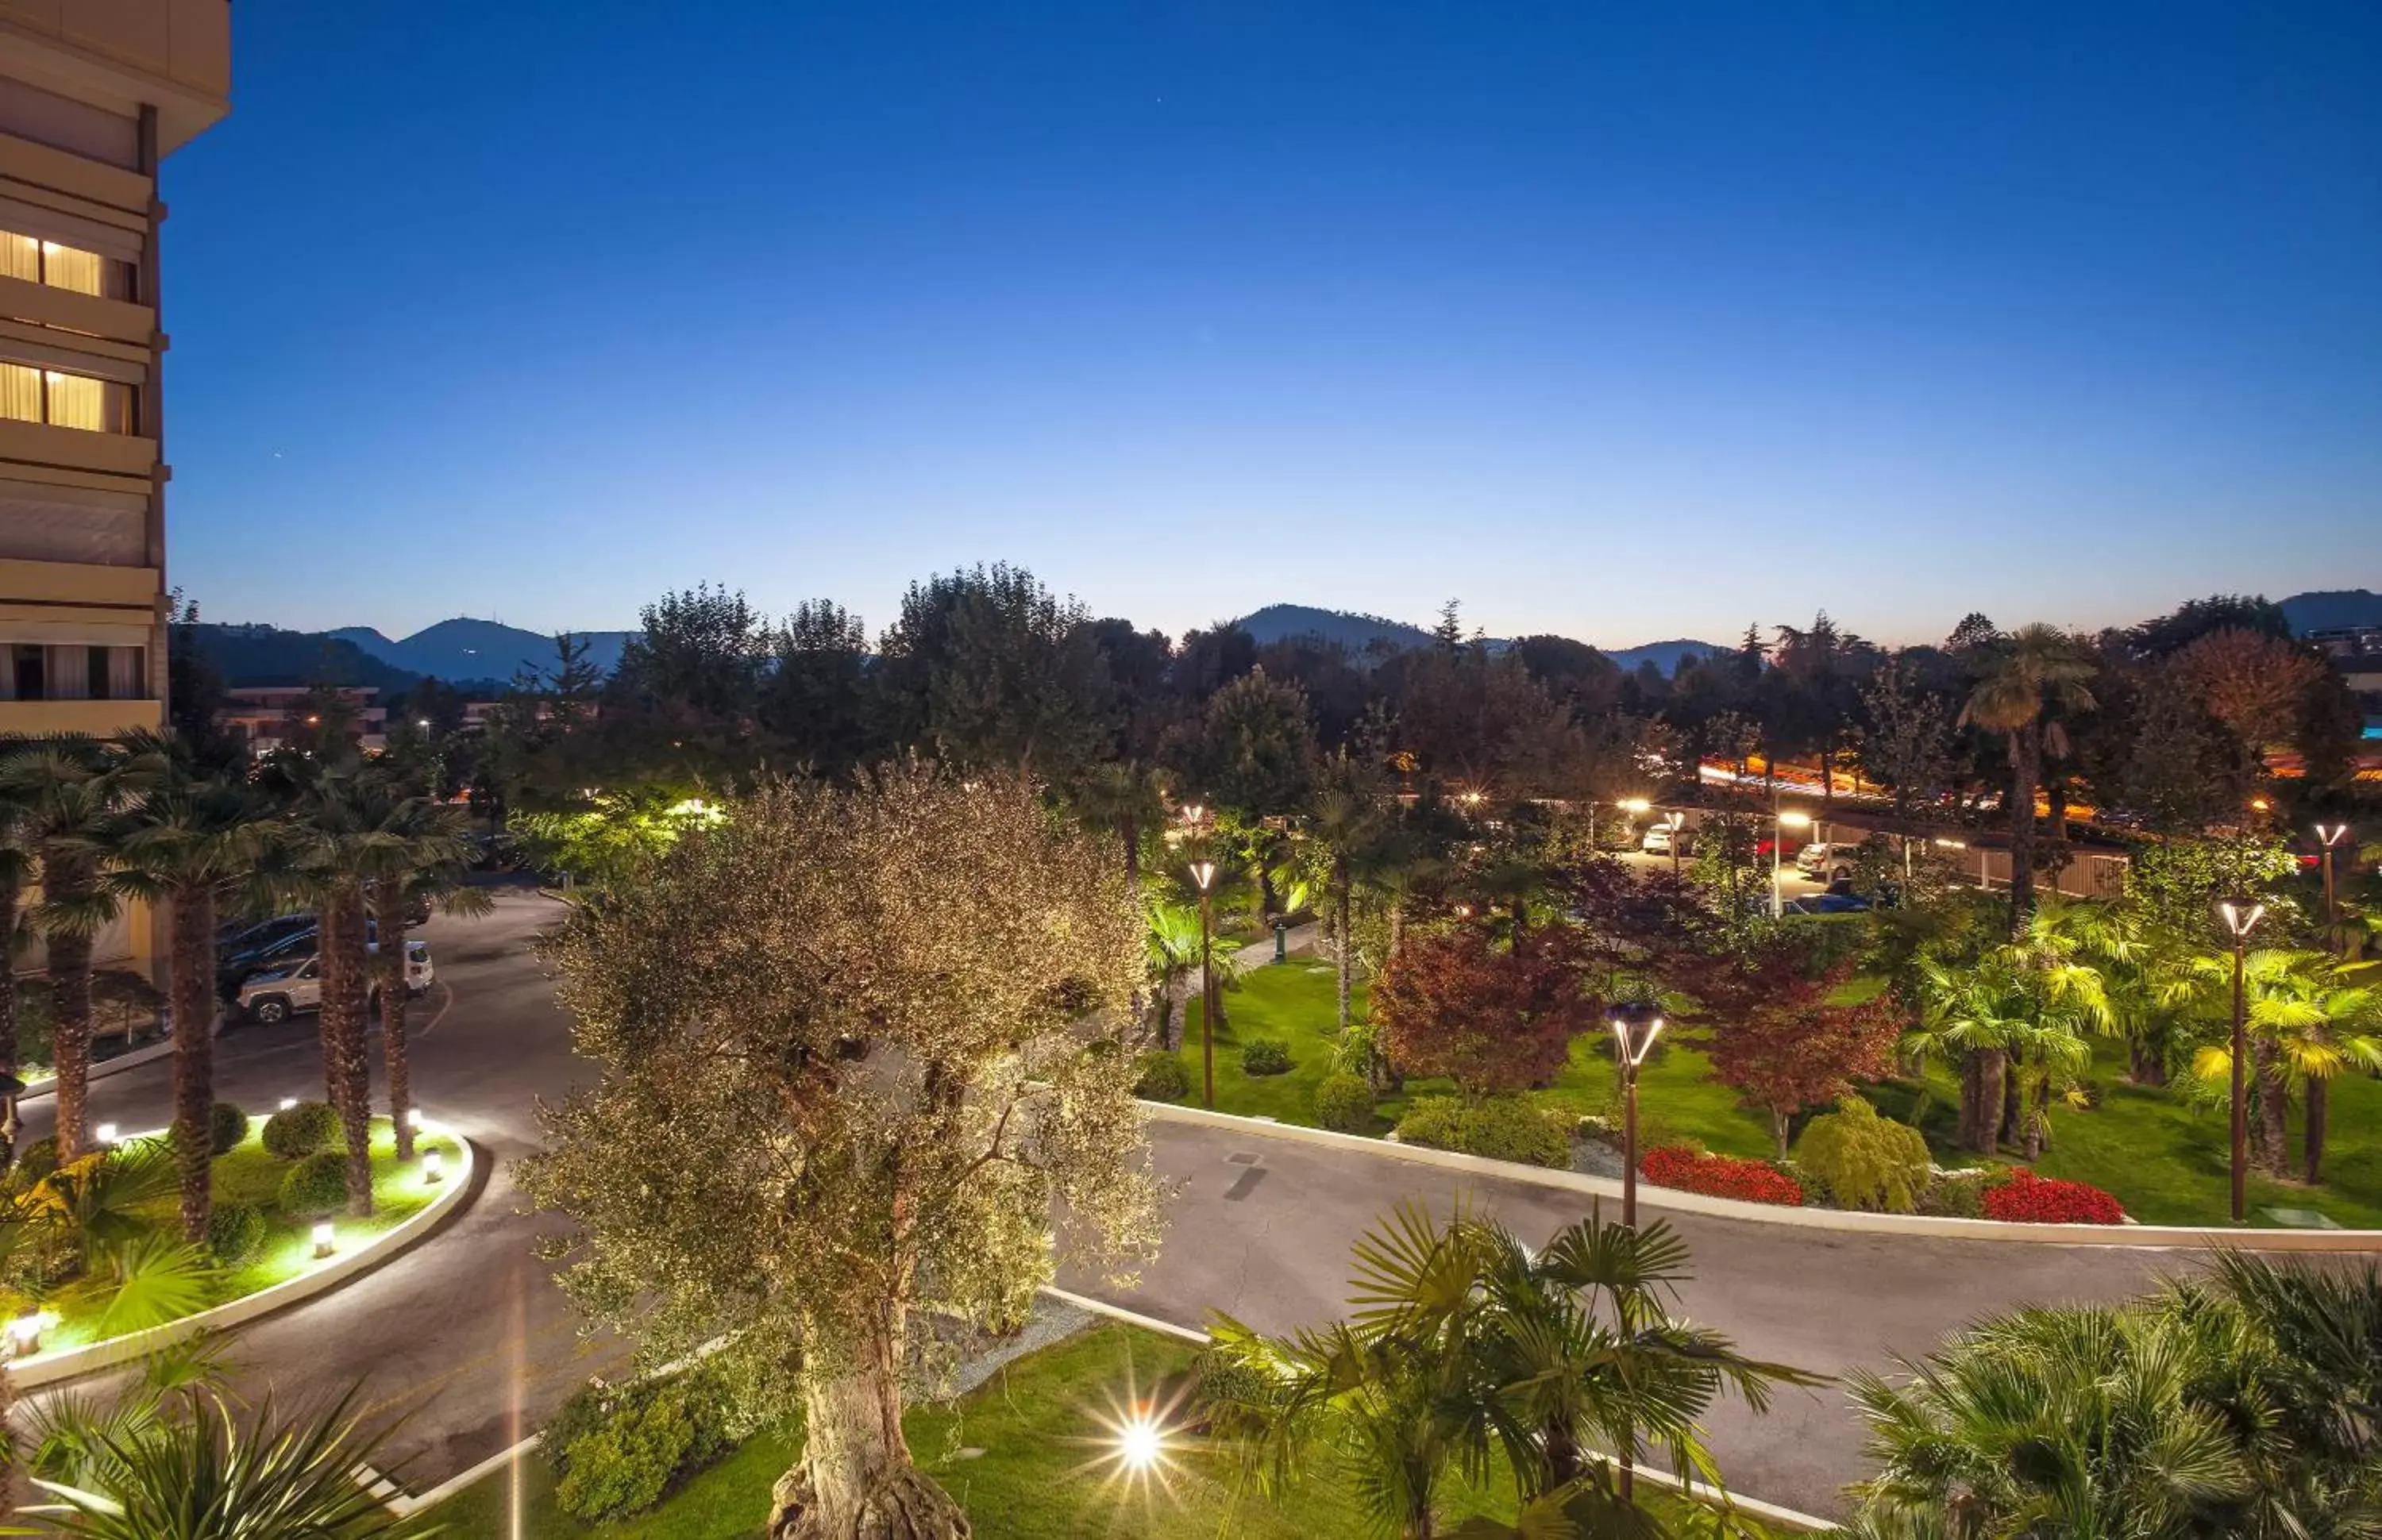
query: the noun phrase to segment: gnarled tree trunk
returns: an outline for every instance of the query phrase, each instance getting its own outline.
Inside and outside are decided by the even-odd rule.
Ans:
[[[401,884],[384,878],[374,885],[373,906],[378,943],[374,960],[381,1015],[386,1087],[393,1123],[396,1158],[401,1163],[412,1160],[415,1139],[408,1119],[411,1107],[409,1047],[406,1032],[408,1000],[406,906]]]
[[[902,1430],[902,1305],[888,1302],[869,1339],[820,1354],[813,1333],[814,1353],[803,1371],[806,1422],[803,1458],[775,1484],[766,1533],[769,1540],[965,1540],[973,1532],[965,1513],[947,1493],[915,1467]]]
[[[195,1245],[205,1242],[211,1210],[213,1083],[214,1069],[215,894],[212,883],[199,882],[176,888],[170,896],[170,995],[174,1044],[174,1119],[169,1132],[180,1185],[180,1220],[183,1239]]]

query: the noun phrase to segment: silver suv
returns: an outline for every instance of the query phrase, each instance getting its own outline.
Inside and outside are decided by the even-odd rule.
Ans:
[[[237,1005],[242,1015],[267,1025],[282,1022],[298,1013],[320,1010],[322,993],[321,958],[316,954],[292,959],[252,975],[240,986]],[[409,996],[419,996],[435,982],[435,967],[425,941],[407,941],[406,989]],[[376,1002],[377,986],[371,993]]]

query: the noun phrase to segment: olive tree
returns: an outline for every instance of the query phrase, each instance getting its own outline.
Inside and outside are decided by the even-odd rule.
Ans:
[[[580,1053],[602,1066],[599,1082],[541,1112],[547,1146],[522,1171],[530,1193],[582,1226],[562,1244],[564,1287],[591,1317],[636,1335],[656,1362],[726,1338],[720,1362],[758,1413],[803,1412],[805,1448],[771,1494],[771,1540],[904,1540],[970,1533],[958,1505],[914,1466],[901,1429],[904,1377],[923,1351],[914,1314],[991,1323],[1020,1319],[1062,1241],[1118,1267],[1155,1246],[1159,1192],[1132,1093],[1133,1065],[1115,1042],[1144,970],[1141,922],[1111,851],[1049,811],[1037,787],[1008,778],[963,782],[916,764],[881,770],[857,788],[773,781],[578,911],[550,945]]]

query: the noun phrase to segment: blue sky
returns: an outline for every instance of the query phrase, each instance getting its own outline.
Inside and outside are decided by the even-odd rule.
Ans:
[[[2373,5],[1295,4],[1234,0],[979,5],[239,0],[233,116],[167,163],[172,577],[215,618],[406,630],[461,612],[542,629],[620,627],[663,588],[725,580],[773,612],[824,593],[884,624],[907,580],[976,559],[1020,561],[1093,608],[1173,631],[1286,599],[1425,620],[1450,595],[1494,634],[1555,630],[1612,645],[1833,615],[1886,642],[1938,637],[1966,611],[2088,625],[2128,621],[2206,592],[2382,585],[2382,9]]]

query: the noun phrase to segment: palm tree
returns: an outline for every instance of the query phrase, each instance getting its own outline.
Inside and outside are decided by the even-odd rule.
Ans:
[[[30,801],[24,786],[0,773],[0,1073],[16,1077],[22,1067],[18,1033],[15,958],[24,932],[23,897],[33,874],[33,856],[24,838]],[[19,1122],[15,1097],[0,1105],[0,1169],[13,1160]],[[15,745],[0,743],[0,755],[10,752]]]
[[[406,784],[384,773],[369,778],[370,820],[384,839],[367,851],[366,887],[376,938],[372,961],[382,1026],[385,1073],[398,1160],[410,1161],[413,1155],[407,1015],[407,913],[416,901],[438,898],[450,912],[486,913],[492,906],[483,891],[460,885],[472,856],[464,813],[428,797],[409,792]]]
[[[1970,1065],[1987,1063],[1990,1073],[1963,1076],[1958,1135],[1963,1146],[1984,1155],[1997,1152],[2011,1117],[2003,1082],[2008,1075],[2020,1111],[2011,1133],[2020,1139],[2028,1160],[2039,1155],[2046,1130],[2049,1095],[2056,1085],[2089,1066],[2090,1051],[2083,1035],[2106,1019],[2090,969],[2070,963],[2049,968],[2032,965],[2025,947],[2012,946],[1996,948],[1982,959],[1962,964],[1923,955],[1919,960],[1921,1024],[1903,1038],[1903,1051],[1913,1058],[1940,1054]]]
[[[1172,900],[1155,892],[1145,894],[1146,947],[1152,987],[1151,1009],[1158,1046],[1171,1052],[1181,1045],[1177,1026],[1177,994],[1184,981],[1199,964],[1202,925],[1195,905]]]
[[[135,731],[123,738],[126,752],[159,765],[159,773],[117,821],[109,840],[122,865],[114,886],[165,906],[170,938],[169,981],[175,1049],[175,1114],[170,1135],[181,1177],[180,1216],[184,1239],[193,1244],[205,1241],[211,1208],[211,1120],[214,1103],[214,1031],[218,1011],[215,967],[218,905],[254,874],[276,831],[241,767],[203,761],[193,746],[177,735]]]
[[[2068,740],[2059,717],[2093,710],[2095,703],[2087,684],[2097,671],[2087,644],[2053,626],[2038,623],[2024,626],[1995,647],[1985,673],[1977,682],[1958,720],[2005,736],[2012,775],[2008,795],[2012,864],[2011,891],[2013,934],[2032,905],[2036,793],[2045,752],[2065,754]]]
[[[2294,1082],[2305,1087],[2302,1175],[2311,1184],[2319,1182],[2327,1131],[2328,1082],[2343,1070],[2382,1071],[2382,990],[2354,982],[2338,959],[2319,951],[2262,947],[2243,959],[2246,1024],[2256,1093],[2251,1131],[2255,1156],[2276,1177],[2290,1175],[2287,1111]],[[2232,954],[2201,954],[2185,960],[2169,985],[2168,997],[2177,1003],[2196,1002],[2212,1017],[2229,1010]],[[2230,1082],[2231,1050],[2229,1041],[2204,1045],[2194,1057],[2193,1074],[2206,1084]]]
[[[1087,827],[1113,834],[1120,842],[1128,886],[1136,892],[1140,886],[1142,841],[1145,832],[1164,823],[1167,813],[1162,777],[1156,768],[1136,758],[1103,763],[1092,767],[1075,786],[1072,799],[1075,814]]]
[[[24,809],[24,837],[40,857],[42,896],[30,919],[44,939],[55,1005],[55,1135],[62,1160],[71,1160],[83,1150],[92,1043],[92,970],[95,939],[118,910],[118,898],[103,878],[108,864],[107,834],[125,798],[153,766],[129,760],[104,742],[83,736],[69,735],[29,741],[0,766],[0,800],[14,801]]]
[[[1369,779],[1342,751],[1336,760],[1326,766],[1321,786],[1306,817],[1304,832],[1321,852],[1321,883],[1332,901],[1336,978],[1336,1033],[1344,1037],[1350,1025],[1355,953],[1352,915],[1354,893],[1381,837],[1383,822]]]
[[[1503,1461],[1523,1497],[1524,1533],[1664,1534],[1661,1524],[1635,1506],[1627,1473],[1641,1445],[1663,1447],[1684,1479],[1720,1487],[1700,1420],[1724,1391],[1734,1390],[1756,1412],[1766,1411],[1774,1386],[1819,1383],[1796,1369],[1743,1359],[1722,1335],[1670,1315],[1667,1303],[1687,1276],[1687,1248],[1663,1220],[1639,1228],[1604,1224],[1598,1214],[1560,1232],[1537,1254],[1500,1226],[1459,1213],[1443,1226],[1418,1206],[1403,1207],[1357,1244],[1353,1316],[1327,1328],[1269,1338],[1222,1314],[1202,1389],[1214,1433],[1237,1448],[1261,1486],[1284,1485],[1318,1452],[1337,1458],[1379,1527],[1411,1540],[1436,1534],[1441,1493],[1452,1474],[1478,1485]],[[1624,1474],[1617,1487],[1590,1449],[1615,1450]]]

